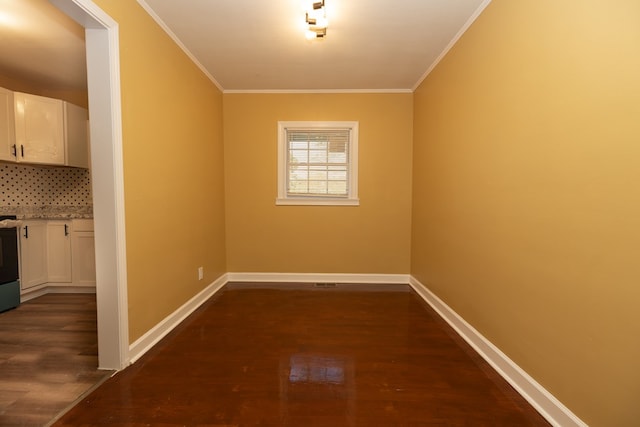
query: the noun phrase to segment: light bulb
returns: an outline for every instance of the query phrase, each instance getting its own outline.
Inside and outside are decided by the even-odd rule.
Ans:
[[[324,16],[320,16],[316,18],[316,23],[315,25],[319,27],[326,28],[328,27],[328,21],[326,17]]]

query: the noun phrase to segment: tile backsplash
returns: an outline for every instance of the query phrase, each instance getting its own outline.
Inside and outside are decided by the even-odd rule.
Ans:
[[[16,164],[10,164],[0,163],[0,207],[84,206],[92,206],[90,174],[89,170],[63,167],[41,167]]]

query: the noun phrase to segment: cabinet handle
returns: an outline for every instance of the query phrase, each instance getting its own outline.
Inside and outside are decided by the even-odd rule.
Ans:
[[[21,144],[21,155],[24,159],[24,145]]]
[[[69,235],[68,229],[68,225],[66,224],[64,224],[64,235],[67,236]]]
[[[28,238],[28,226],[24,226],[24,230],[25,232],[24,237],[27,238]]]
[[[17,157],[17,148],[16,144],[13,144],[12,147],[12,155],[15,157]]]

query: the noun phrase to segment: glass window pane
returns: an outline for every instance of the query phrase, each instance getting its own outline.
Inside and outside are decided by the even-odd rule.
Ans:
[[[308,173],[308,169],[304,168],[299,168],[301,169],[291,169],[289,173],[289,179],[292,180],[308,180],[309,175]]]
[[[346,153],[347,151],[347,143],[345,142],[331,142],[329,145],[329,151],[332,153]]]
[[[309,151],[309,159],[311,163],[326,163],[327,161],[327,152],[324,150],[313,150]]]
[[[310,149],[321,150],[322,150],[326,151],[328,146],[328,142],[326,141],[311,141],[310,144]]]
[[[327,192],[327,182],[325,181],[309,181],[309,191],[310,193],[321,194],[326,194]]]
[[[347,185],[346,181],[329,181],[328,184],[328,192],[329,194],[340,195],[346,195],[347,193]]]
[[[295,181],[291,182],[290,180],[289,185],[289,192],[292,193],[300,194],[304,194],[308,193],[308,182],[306,181]]]
[[[334,181],[340,180],[342,181],[346,181],[347,177],[346,171],[329,171],[328,174],[328,179]]]
[[[328,162],[331,163],[338,163],[343,164],[347,162],[347,157],[346,153],[338,153],[330,152],[328,158]]]
[[[291,150],[290,153],[290,163],[307,163],[308,161],[308,154],[309,152],[305,150]]]
[[[323,180],[327,181],[327,171],[315,171],[311,170],[309,174],[309,179],[318,181]]]
[[[292,150],[307,150],[308,148],[308,143],[305,141],[290,141],[289,145],[289,149]]]

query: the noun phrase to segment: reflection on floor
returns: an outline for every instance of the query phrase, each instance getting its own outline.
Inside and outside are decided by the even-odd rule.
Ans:
[[[54,426],[267,426],[548,426],[547,422],[530,406],[423,302],[407,285],[345,285],[317,287],[304,284],[227,284],[222,290],[133,365],[109,379],[58,421]]]
[[[44,426],[98,383],[104,380],[111,372],[97,370],[96,295],[86,294],[49,294],[24,303],[16,309],[0,313],[0,425],[4,427],[13,426]]]

